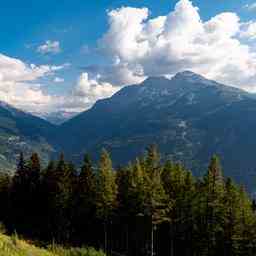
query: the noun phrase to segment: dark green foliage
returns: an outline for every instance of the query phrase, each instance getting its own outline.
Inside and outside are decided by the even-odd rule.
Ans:
[[[114,211],[117,206],[117,193],[116,174],[115,174],[112,166],[112,162],[109,155],[107,151],[103,149],[100,159],[99,166],[98,165],[97,186],[96,202],[97,208],[97,214],[100,219],[106,220],[112,216]]]
[[[93,234],[89,234],[88,232],[85,232],[85,230],[92,230],[95,226],[96,205],[95,206],[96,194],[96,176],[94,172],[91,160],[89,155],[85,155],[83,164],[81,168],[79,175],[78,173],[77,183],[75,186],[75,192],[73,198],[73,222],[79,241],[79,237],[84,237],[88,244],[93,244],[94,239]]]
[[[9,215],[8,217],[9,211],[8,213],[9,203],[10,203],[8,199],[9,199],[9,194],[11,183],[11,178],[6,174],[0,174],[0,205],[1,203],[0,212],[0,224],[2,225],[1,221],[6,223],[8,220]]]
[[[75,246],[88,245],[103,249],[108,254],[115,252],[125,255],[164,255],[207,256],[211,255],[240,256],[244,255],[254,256],[256,252],[256,226],[255,203],[248,195],[243,187],[239,187],[230,179],[223,176],[221,165],[218,156],[212,156],[207,172],[203,178],[196,178],[181,165],[170,161],[162,162],[156,147],[152,146],[147,149],[146,154],[126,166],[117,168],[115,172],[109,153],[103,149],[98,166],[93,165],[89,156],[85,155],[81,168],[77,171],[73,164],[65,160],[63,153],[57,161],[51,161],[45,169],[41,167],[39,156],[34,153],[27,161],[21,153],[16,173],[12,178],[7,175],[0,175],[0,203],[4,206],[0,213],[0,221],[6,225],[8,231],[16,231],[27,237],[37,239],[48,243],[52,241],[64,244],[70,244]]]

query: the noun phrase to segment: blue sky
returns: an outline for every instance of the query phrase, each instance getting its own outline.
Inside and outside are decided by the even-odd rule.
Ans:
[[[161,16],[166,16],[175,10],[178,1],[166,0],[142,0],[138,1],[132,0],[96,0],[92,1],[78,0],[49,0],[41,1],[29,0],[23,1],[17,0],[1,1],[0,16],[0,28],[1,34],[0,51],[2,55],[21,62],[28,66],[34,64],[39,68],[46,65],[49,70],[41,71],[35,75],[33,70],[33,77],[23,79],[19,78],[5,78],[5,73],[3,76],[8,85],[12,82],[19,85],[17,91],[22,91],[21,86],[37,91],[35,98],[40,98],[39,91],[46,96],[43,103],[34,101],[30,104],[29,100],[22,105],[14,91],[6,97],[0,93],[0,99],[5,100],[26,110],[36,109],[40,112],[43,105],[52,105],[51,112],[58,103],[51,103],[51,96],[61,96],[60,101],[66,102],[65,95],[71,95],[74,88],[78,86],[77,94],[84,97],[84,99],[75,99],[80,103],[69,102],[64,109],[81,109],[89,107],[99,98],[109,96],[124,85],[141,80],[150,75],[168,75],[164,69],[156,71],[153,65],[149,68],[149,63],[156,63],[156,57],[148,59],[137,52],[141,47],[134,49],[130,49],[129,40],[123,43],[123,47],[128,47],[132,55],[124,56],[119,48],[118,44],[112,47],[112,40],[116,43],[117,37],[113,33],[105,40],[101,41],[110,29],[108,12],[123,7],[134,7],[129,13],[131,19],[137,15],[143,15],[136,12],[144,7],[148,8],[147,18],[140,18],[134,26],[142,24],[147,25],[149,20]],[[199,7],[198,11],[202,24],[222,13],[231,12],[240,18],[239,25],[244,30],[231,33],[229,37],[250,48],[250,52],[254,52],[254,31],[256,34],[256,26],[249,29],[249,23],[253,24],[256,11],[256,4],[254,7],[254,0],[231,0],[227,1],[197,0],[190,2],[186,0],[182,1],[184,6],[179,8],[179,18],[183,19],[181,13],[192,4],[193,8]],[[252,88],[255,74],[248,74],[243,81],[225,79],[215,72],[210,73],[205,71],[209,66],[199,69],[199,66],[192,66],[190,61],[180,69],[190,68],[210,77],[245,89]],[[157,57],[157,61],[162,63],[168,62],[170,74],[175,73],[180,65],[178,60],[174,63]],[[245,63],[249,57],[243,47],[234,49],[235,54],[243,54]],[[112,72],[117,75],[124,72],[123,67],[129,69],[125,75],[119,79],[109,77],[108,72]],[[181,58],[175,53],[186,54],[178,49],[170,53],[170,57]],[[148,51],[146,55],[155,54],[154,44]],[[48,49],[46,44],[47,40],[50,44],[57,43],[54,48]],[[230,68],[224,67],[221,72],[231,72]],[[119,16],[116,12],[112,19],[116,22]],[[224,19],[231,19],[235,26],[236,20],[230,16]],[[90,90],[94,92],[88,96],[84,90]],[[118,58],[118,64],[113,68],[113,64]],[[218,28],[218,34],[214,32],[217,38],[221,33]],[[142,40],[153,42],[149,37]],[[131,66],[139,67],[135,70],[131,70]],[[216,66],[216,62],[211,62],[211,66]],[[132,76],[128,72],[133,73],[133,79],[127,79]],[[238,63],[231,68],[236,70]],[[192,13],[188,11],[187,15],[197,15]],[[174,24],[177,19],[170,19]],[[199,33],[202,38],[208,37]],[[253,58],[251,66],[255,64]],[[31,91],[30,97],[35,94]],[[125,27],[128,34],[129,28]],[[56,72],[54,67],[59,67]],[[232,30],[234,27],[226,28]],[[19,66],[20,70],[25,68]],[[122,15],[126,15],[124,10]],[[187,27],[183,27],[186,32]],[[223,32],[221,36],[225,37]]]

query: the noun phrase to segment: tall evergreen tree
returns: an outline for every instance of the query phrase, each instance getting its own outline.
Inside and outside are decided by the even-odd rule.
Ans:
[[[112,162],[108,153],[104,148],[102,151],[98,168],[97,187],[96,201],[97,209],[97,214],[99,218],[103,221],[104,225],[104,249],[107,254],[108,250],[107,245],[108,240],[107,233],[107,228],[108,224],[112,217],[117,206],[117,193],[118,193],[116,181],[116,175],[113,170]]]
[[[74,205],[73,210],[74,208],[74,218],[75,226],[77,230],[79,236],[85,236],[88,242],[92,236],[92,232],[89,231],[93,229],[93,222],[96,209],[95,201],[96,199],[96,179],[92,164],[90,157],[86,154],[84,158],[83,164],[80,171],[77,182],[73,200]]]
[[[156,146],[148,149],[147,154],[124,167],[119,167],[116,173],[113,169],[111,160],[107,151],[103,150],[96,170],[87,154],[78,173],[73,164],[65,161],[63,153],[57,162],[50,161],[47,167],[42,170],[39,157],[35,153],[26,161],[21,153],[15,174],[12,178],[7,175],[0,175],[0,221],[4,221],[10,231],[16,231],[29,238],[36,238],[48,242],[53,239],[60,243],[70,243],[77,246],[83,244],[101,246],[103,239],[98,237],[98,231],[104,223],[104,242],[106,254],[112,249],[121,254],[132,255],[160,255],[209,256],[222,255],[231,256],[256,255],[256,225],[255,204],[243,187],[239,187],[230,179],[224,179],[218,157],[214,156],[211,160],[206,175],[202,178],[196,178],[182,166],[168,161],[162,164]]]
[[[40,175],[41,170],[40,165],[40,160],[37,154],[33,153],[29,161],[25,164],[24,158],[22,153],[21,153],[16,172],[13,179],[11,193],[11,207],[17,210],[11,214],[14,214],[13,228],[26,234],[32,235],[36,235],[38,227],[39,220],[37,216],[39,211],[39,197]]]
[[[202,249],[206,255],[215,255],[218,250],[218,246],[220,246],[222,242],[224,230],[221,224],[224,220],[224,208],[225,210],[224,201],[224,191],[225,185],[221,167],[219,159],[217,156],[213,156],[211,160],[209,165],[207,174],[204,178],[202,195],[203,199],[203,212],[200,213],[203,219],[203,228],[204,232],[205,242]]]
[[[230,178],[228,178],[225,183],[225,188],[224,203],[225,207],[224,214],[225,214],[223,230],[224,230],[224,235],[223,239],[224,243],[222,250],[224,249],[225,253],[225,255],[230,256],[239,254],[239,249],[238,251],[239,246],[240,228],[240,222],[239,218],[241,209],[240,206],[240,199],[239,190],[238,188]]]
[[[154,232],[159,224],[167,220],[166,214],[167,202],[167,198],[162,181],[161,176],[162,178],[162,169],[160,163],[160,155],[155,145],[148,148],[144,168],[145,168],[144,173],[144,180],[143,185],[146,189],[145,201],[145,205],[144,212],[145,216],[149,216],[151,219],[151,245],[150,247],[151,255],[154,255]],[[145,186],[144,184],[145,181]]]
[[[256,239],[255,226],[256,222],[255,215],[253,212],[252,207],[252,202],[247,193],[244,187],[239,188],[239,205],[240,209],[239,214],[239,223],[240,227],[239,228],[240,236],[238,237],[239,241],[239,251],[238,255],[254,255],[255,253]]]

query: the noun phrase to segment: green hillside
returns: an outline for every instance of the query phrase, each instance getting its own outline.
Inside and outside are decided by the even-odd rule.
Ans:
[[[17,239],[18,238],[14,236],[10,237],[0,234],[0,256],[103,256],[104,254],[93,249],[81,249],[77,248],[67,249],[62,249],[64,248],[54,246],[47,250],[46,249],[38,248],[25,242],[25,241]]]
[[[54,127],[54,126],[47,122],[37,117],[31,115],[15,108],[7,104],[0,101],[0,172],[13,171],[16,165],[17,157],[21,151],[25,153],[38,152],[42,158],[46,161],[48,160],[49,156],[54,150],[50,144],[47,140],[48,135]]]

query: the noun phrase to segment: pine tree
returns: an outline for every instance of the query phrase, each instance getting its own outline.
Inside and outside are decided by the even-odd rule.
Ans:
[[[95,175],[94,175],[92,163],[90,158],[89,155],[85,155],[84,160],[84,162],[81,168],[81,170],[79,176],[79,186],[81,189],[80,193],[82,194],[84,200],[83,200],[85,204],[88,204],[88,206],[92,206],[91,205],[95,200],[96,184]]]
[[[35,153],[32,154],[30,160],[26,163],[24,160],[23,154],[21,152],[19,161],[17,165],[17,169],[15,175],[13,179],[11,191],[11,207],[17,210],[13,214],[14,221],[13,222],[14,227],[13,228],[26,234],[31,235],[37,235],[37,231],[39,223],[38,212],[39,214],[39,204],[40,200],[39,196],[40,184],[40,170],[41,172],[40,164],[40,160],[37,154]]]
[[[144,216],[145,212],[145,206],[147,193],[145,172],[143,168],[139,159],[136,159],[130,178],[130,184],[128,192],[130,197],[130,211],[134,211],[133,212],[134,215],[143,214]]]
[[[57,212],[56,217],[56,223],[59,223],[56,228],[57,234],[57,240],[64,242],[69,241],[73,232],[72,225],[72,204],[74,196],[74,189],[76,181],[76,171],[73,164],[65,162],[63,154],[61,155],[58,163],[56,167],[57,179],[57,192],[54,198]]]
[[[171,255],[174,255],[174,252],[182,254],[182,255],[186,253],[186,248],[178,243],[179,240],[185,241],[191,245],[192,241],[192,235],[194,222],[193,217],[194,210],[195,204],[195,182],[191,172],[185,170],[184,167],[179,164],[174,164],[169,161],[167,161],[164,166],[162,177],[163,182],[170,206],[168,210],[169,221],[170,223]]]
[[[240,234],[239,241],[239,254],[242,255],[255,255],[256,242],[255,231],[256,222],[252,207],[252,202],[247,193],[244,187],[239,188],[239,205],[240,209],[239,214],[239,219],[240,225],[239,230]]]
[[[240,199],[239,190],[238,188],[230,178],[229,177],[225,183],[225,190],[224,201],[225,209],[224,213],[225,213],[224,225],[223,229],[224,231],[224,235],[223,239],[224,243],[223,248],[225,252],[225,255],[230,256],[239,254],[239,243],[238,243],[240,235],[240,222],[239,217],[241,209],[240,208]]]
[[[103,221],[104,225],[104,249],[106,253],[108,252],[107,243],[108,239],[107,234],[107,228],[108,224],[112,217],[117,206],[117,193],[118,193],[116,181],[116,176],[113,170],[112,162],[108,153],[105,149],[103,149],[101,155],[98,169],[99,169],[98,173],[97,182],[97,192],[96,197],[97,213],[98,217]]]
[[[147,171],[148,175],[154,175],[154,170],[159,168],[160,164],[161,157],[157,147],[154,143],[153,145],[149,146],[146,151],[146,155],[144,159],[144,165],[142,162],[142,168],[145,167],[143,168]]]
[[[39,155],[37,153],[33,153],[30,158],[26,166],[26,173],[27,181],[29,184],[29,188],[31,192],[32,193],[37,193],[39,188],[40,183],[41,167]],[[22,159],[21,160],[22,162]]]
[[[95,213],[96,208],[95,204],[96,196],[96,178],[93,169],[92,163],[90,157],[86,154],[84,158],[83,164],[80,171],[77,182],[73,200],[74,217],[74,222],[79,236],[86,236],[87,241],[89,241],[92,234],[86,232],[93,228],[93,220]]]
[[[55,196],[57,192],[57,178],[58,178],[56,174],[56,165],[54,161],[50,161],[47,166],[42,172],[41,187],[42,194],[42,198],[41,202],[44,214],[42,217],[42,226],[41,231],[42,239],[49,240],[55,238],[55,217],[56,209],[55,200]]]
[[[202,223],[205,228],[205,234],[203,235],[206,239],[205,244],[205,248],[206,255],[215,255],[219,245],[222,241],[224,231],[221,224],[224,220],[224,189],[225,185],[223,176],[222,175],[222,171],[219,160],[218,156],[213,156],[211,160],[209,165],[207,174],[204,178],[202,195],[203,197],[203,212],[201,213],[204,220]]]
[[[46,194],[47,198],[46,203],[48,209],[50,213],[48,217],[49,224],[48,227],[50,230],[52,237],[58,242],[68,242],[71,238],[72,233],[73,235],[72,219],[73,221],[73,207],[74,191],[77,177],[75,168],[74,168],[73,164],[65,162],[64,156],[62,153],[56,165],[52,161],[43,173],[42,183],[43,185],[43,190]]]
[[[133,196],[130,192],[131,188],[133,169],[133,165],[130,163],[125,167],[121,167],[117,168],[116,173],[116,180],[118,191],[117,197],[118,207],[118,214],[123,217],[125,218],[131,215],[134,210],[134,208],[130,205],[133,205],[133,199],[132,201]]]
[[[145,168],[144,173],[144,180],[143,184],[145,187],[146,196],[145,194],[145,204],[144,215],[150,217],[151,219],[151,255],[154,255],[154,232],[157,228],[157,226],[167,220],[166,214],[167,202],[167,198],[162,181],[161,176],[162,178],[162,169],[160,163],[160,155],[157,150],[156,146],[151,146],[147,151],[146,159],[144,167]]]
[[[24,174],[25,168],[25,162],[23,152],[21,152],[19,158],[19,160],[17,166],[16,175],[20,175]]]
[[[41,216],[43,213],[44,208],[43,210],[41,203],[41,179],[40,181],[41,173],[41,167],[39,155],[37,153],[33,153],[27,166],[27,171],[29,187],[29,201],[28,210],[28,221],[30,224],[29,228],[34,231],[33,232],[32,236],[38,236],[41,234],[38,231],[41,224],[40,221]]]
[[[24,159],[23,153],[20,153],[20,157],[19,160],[17,164],[17,168],[14,176],[12,180],[12,183],[10,191],[10,210],[12,222],[11,224],[10,222],[11,230],[16,230],[19,232],[25,232],[26,223],[23,222],[25,221],[21,221],[22,217],[22,216],[26,216],[27,200],[27,195],[30,194],[27,190],[29,185],[27,181],[27,170]]]

